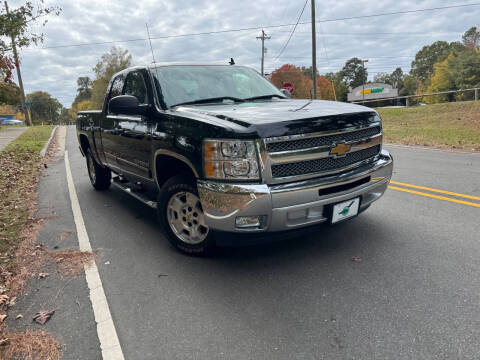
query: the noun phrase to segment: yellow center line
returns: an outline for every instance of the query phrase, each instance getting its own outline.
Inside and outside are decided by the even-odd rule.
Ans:
[[[452,192],[438,189],[421,186],[404,183],[391,180],[390,183],[396,185],[404,186],[413,188],[418,189],[430,191],[445,194],[460,197],[466,198],[474,200],[479,200],[480,202],[480,197],[476,196],[469,195]]]
[[[389,188],[390,189],[401,191],[409,193],[418,195],[437,199],[452,202],[461,204],[480,208],[480,204],[465,201],[446,197],[427,193],[417,191],[398,187],[390,185]]]

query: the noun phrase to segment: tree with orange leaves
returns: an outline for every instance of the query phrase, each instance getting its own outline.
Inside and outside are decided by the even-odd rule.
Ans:
[[[272,72],[271,79],[272,83],[279,88],[282,88],[285,83],[292,83],[294,90],[292,96],[293,98],[304,99],[309,99],[312,95],[313,83],[312,79],[305,75],[300,68],[290,64],[285,64],[278,69]],[[332,86],[329,80],[322,76],[317,76],[317,94],[319,99],[333,100],[334,96]]]

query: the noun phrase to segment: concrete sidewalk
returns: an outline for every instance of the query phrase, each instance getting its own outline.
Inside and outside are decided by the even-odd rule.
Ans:
[[[7,128],[0,131],[0,151],[1,151],[9,144],[24,132],[27,128],[28,127],[14,127],[12,128]]]

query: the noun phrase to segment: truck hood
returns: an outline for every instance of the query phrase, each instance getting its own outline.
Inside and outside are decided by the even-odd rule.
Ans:
[[[286,99],[284,100],[262,101],[234,104],[217,104],[199,105],[177,106],[174,111],[177,115],[189,117],[199,117],[204,121],[210,120],[218,125],[231,128],[236,132],[241,132],[264,137],[282,136],[323,131],[337,130],[357,126],[365,125],[379,120],[377,113],[372,109],[362,106],[339,102],[317,100],[313,101],[309,100]]]

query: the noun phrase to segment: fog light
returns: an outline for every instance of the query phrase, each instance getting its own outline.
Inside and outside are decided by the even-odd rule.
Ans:
[[[245,216],[241,217],[236,217],[236,221],[235,219],[237,229],[238,228],[245,229],[258,229],[263,228],[265,222],[266,216]]]

